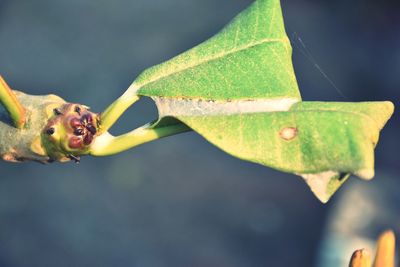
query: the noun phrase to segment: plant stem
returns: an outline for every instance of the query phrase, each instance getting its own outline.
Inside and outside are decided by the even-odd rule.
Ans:
[[[94,156],[107,156],[111,155],[116,154],[142,144],[165,137],[189,131],[192,131],[189,127],[181,123],[176,124],[158,128],[151,128],[150,124],[147,124],[128,133],[115,137],[108,133],[104,133],[96,138],[91,148],[90,154]]]
[[[26,115],[25,108],[23,107],[15,94],[10,88],[4,79],[0,75],[0,101],[4,106],[11,118],[16,128],[21,129],[24,127],[26,119]]]
[[[125,111],[127,109],[137,101],[141,98],[140,97],[132,92],[131,88],[129,88],[125,93],[116,100],[109,106],[107,107],[105,111],[101,113],[101,122],[99,132],[103,133],[109,130],[112,126]]]

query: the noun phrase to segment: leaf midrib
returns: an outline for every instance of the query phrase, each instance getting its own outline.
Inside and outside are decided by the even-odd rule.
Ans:
[[[255,47],[265,44],[280,43],[288,45],[290,40],[286,37],[283,38],[265,38],[256,42],[248,44],[238,47],[238,49],[233,49],[229,51],[225,51],[221,53],[216,54],[212,56],[204,58],[204,60],[187,65],[182,68],[167,73],[154,78],[148,81],[143,82],[142,84],[138,83],[139,84],[133,84],[137,91],[142,87],[158,81],[164,78],[196,67],[203,64],[220,59],[226,56],[236,53]]]

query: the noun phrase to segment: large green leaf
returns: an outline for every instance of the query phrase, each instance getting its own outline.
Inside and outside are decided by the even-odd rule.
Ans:
[[[173,116],[186,124],[212,143],[233,156],[284,171],[303,176],[315,194],[321,201],[326,202],[341,184],[339,181],[342,174],[351,173],[365,179],[371,179],[374,174],[374,148],[378,140],[379,132],[393,112],[393,105],[389,102],[336,103],[322,102],[298,102],[289,111],[275,112],[225,114],[216,114],[209,116],[200,115],[190,112],[175,114],[161,113],[162,117]]]
[[[389,102],[340,103],[318,102],[302,102],[298,89],[291,61],[291,47],[284,29],[282,14],[279,0],[257,0],[247,9],[240,14],[218,34],[202,44],[164,63],[147,70],[132,84],[125,96],[150,96],[156,103],[159,111],[160,119],[151,127],[159,128],[178,123],[186,124],[216,146],[236,157],[302,176],[320,200],[326,202],[351,173],[365,179],[371,179],[374,174],[374,150],[380,131],[393,112],[393,105]]]
[[[148,69],[134,82],[131,90],[137,90],[137,94],[154,97],[192,98],[214,100],[268,98],[290,98],[300,100],[300,96],[291,61],[291,47],[284,28],[283,19],[279,0],[258,0],[234,19],[230,24],[209,40],[190,50],[164,63]]]

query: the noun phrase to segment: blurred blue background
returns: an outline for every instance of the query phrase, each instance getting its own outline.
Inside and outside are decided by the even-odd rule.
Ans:
[[[118,155],[106,158],[84,158],[81,164],[54,164],[46,166],[33,163],[19,165],[0,162],[0,266],[138,266],[142,267],[185,266],[247,267],[264,266],[328,266],[323,257],[329,237],[336,230],[329,225],[339,224],[341,207],[357,210],[364,209],[363,198],[341,204],[358,184],[374,189],[373,194],[388,197],[384,186],[391,185],[391,196],[396,195],[395,187],[399,188],[399,112],[396,112],[383,131],[376,152],[376,178],[368,183],[352,178],[327,205],[320,204],[299,177],[236,159],[220,151],[192,132],[147,144]],[[69,101],[87,104],[95,111],[101,111],[125,90],[139,73],[146,68],[166,60],[209,38],[252,1],[247,0],[38,0],[0,0],[0,72],[13,88],[32,94],[55,93]],[[400,2],[364,0],[348,1],[286,1],[282,3],[288,34],[294,45],[294,65],[304,100],[332,100],[347,101],[390,100],[400,107]],[[153,103],[145,99],[129,111],[114,128],[113,133],[123,133],[157,117],[157,112]],[[400,201],[374,208],[390,210],[379,215],[381,223],[377,226],[370,219],[367,223],[368,234],[373,238],[388,226],[399,230]],[[304,54],[305,50],[301,42],[348,99],[343,98]]]

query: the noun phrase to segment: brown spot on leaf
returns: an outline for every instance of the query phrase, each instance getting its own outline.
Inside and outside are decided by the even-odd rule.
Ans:
[[[280,137],[285,140],[288,141],[293,139],[297,136],[298,132],[297,128],[293,127],[285,127],[287,128],[283,128],[279,133]]]

